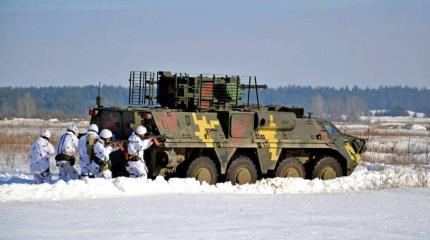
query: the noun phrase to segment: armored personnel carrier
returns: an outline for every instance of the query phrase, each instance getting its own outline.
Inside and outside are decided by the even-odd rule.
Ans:
[[[214,184],[220,181],[230,181],[234,184],[253,183],[262,177],[293,177],[329,179],[349,175],[362,160],[360,154],[365,150],[365,140],[344,134],[329,121],[305,115],[303,108],[279,106],[261,106],[259,102],[258,90],[267,86],[257,84],[256,78],[231,75],[216,75],[172,73],[164,71],[156,72],[131,71],[129,81],[129,107],[104,107],[102,97],[97,97],[97,107],[90,110],[91,122],[97,124],[100,129],[107,128],[113,132],[115,141],[125,142],[136,127],[142,125],[146,127],[150,135],[162,136],[163,140],[160,147],[152,147],[145,152],[145,159],[148,166],[150,178],[160,175],[167,177],[193,177],[200,181]],[[127,159],[126,153],[114,152],[111,157],[113,166],[112,171],[114,176],[128,176],[124,166]],[[254,103],[250,104],[250,95],[253,95]]]

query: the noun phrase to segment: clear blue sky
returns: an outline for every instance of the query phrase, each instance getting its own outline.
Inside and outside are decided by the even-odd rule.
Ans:
[[[205,73],[222,73],[256,75],[261,83],[266,83],[273,87],[288,84],[337,87],[354,85],[376,87],[383,85],[406,85],[422,87],[430,87],[430,0],[361,0],[347,1],[343,0],[323,1],[290,0],[268,1],[255,0],[239,1],[104,1],[0,0],[0,86],[88,85],[98,83],[127,85],[128,71],[133,70],[170,70],[178,72]]]

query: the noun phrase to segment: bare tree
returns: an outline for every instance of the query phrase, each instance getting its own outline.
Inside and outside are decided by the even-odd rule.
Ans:
[[[344,106],[343,108],[344,103],[341,99],[337,98],[327,103],[327,113],[329,113],[332,117],[332,118],[337,120],[340,119],[341,119],[341,116],[343,113]]]
[[[312,100],[312,111],[316,114],[314,115],[319,116],[321,117],[326,110],[325,105],[324,99],[318,94]]]
[[[0,117],[6,117],[12,115],[13,115],[13,107],[8,104],[3,102],[3,103],[0,104]]]
[[[37,106],[35,101],[30,94],[31,93],[25,93],[17,99],[17,115],[20,117],[24,117],[28,118],[30,117],[34,117],[37,111]]]
[[[366,104],[360,97],[356,96],[352,96],[348,98],[346,102],[346,109],[345,109],[348,116],[349,117],[353,120],[358,120],[360,116],[368,110],[368,108]]]

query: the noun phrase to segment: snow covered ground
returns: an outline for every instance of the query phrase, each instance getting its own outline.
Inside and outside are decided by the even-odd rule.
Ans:
[[[430,189],[425,188],[402,189],[348,193],[325,194],[215,194],[207,193],[197,194],[181,193],[102,199],[32,202],[6,202],[0,204],[0,239],[178,239],[298,239],[302,240],[313,239],[429,239],[430,233]]]
[[[2,134],[11,135],[17,135],[24,134],[33,136],[37,136],[41,129],[49,129],[53,135],[53,137],[59,137],[65,130],[69,126],[73,124],[77,125],[81,132],[85,132],[89,124],[89,121],[77,119],[65,121],[61,121],[57,119],[51,119],[45,120],[41,119],[21,118],[14,118],[10,119],[0,119],[0,129],[2,130]]]
[[[366,124],[366,122],[352,123],[338,122],[336,124],[341,131],[347,134],[361,137],[367,139],[367,149],[363,156],[364,160],[370,162],[393,164],[430,164],[430,118],[395,117],[371,117],[377,120]]]
[[[28,160],[29,149],[31,142],[36,139],[41,129],[47,129],[51,131],[52,135],[51,139],[55,145],[60,136],[64,133],[67,127],[72,124],[76,124],[79,128],[81,132],[86,132],[85,131],[89,124],[89,121],[76,119],[67,121],[61,121],[57,119],[51,119],[47,120],[39,119],[12,118],[10,119],[1,119],[0,122],[0,147],[0,171],[11,170],[27,170],[29,165]]]
[[[380,164],[363,164],[350,176],[327,181],[295,179],[264,179],[253,185],[233,186],[227,182],[212,186],[201,184],[192,179],[148,180],[120,178],[112,180],[92,179],[87,181],[79,180],[67,182],[57,181],[53,184],[33,184],[31,177],[23,173],[1,173],[0,178],[0,239],[157,239],[336,239],[429,239],[430,233],[430,167],[389,166]]]
[[[364,122],[377,123],[407,123],[414,122],[420,124],[430,124],[430,118],[426,117],[421,113],[418,115],[421,117],[405,116],[399,116],[395,117],[391,116],[364,116],[360,117],[360,120]]]
[[[72,124],[76,124],[80,126],[88,125],[89,121],[80,119],[72,119],[67,121],[56,119],[50,119],[44,120],[46,119],[30,118],[14,118],[6,119],[8,118],[4,119],[0,119],[0,126],[5,127],[3,126],[10,127],[48,127],[46,126],[53,127],[62,127],[64,128]]]
[[[33,176],[23,173],[0,173],[0,202],[17,201],[23,202],[68,200],[79,199],[90,199],[112,197],[144,196],[162,194],[193,193],[221,193],[244,194],[274,194],[350,192],[374,190],[390,188],[413,187],[430,187],[430,167],[424,166],[413,167],[363,163],[349,176],[326,181],[317,179],[309,180],[294,178],[286,178],[262,179],[255,184],[247,185],[232,185],[228,182],[215,185],[201,184],[193,179],[181,179],[173,178],[167,181],[160,177],[153,180],[126,178],[122,177],[111,180],[97,179],[78,180],[66,182],[55,179],[53,184],[33,184]]]

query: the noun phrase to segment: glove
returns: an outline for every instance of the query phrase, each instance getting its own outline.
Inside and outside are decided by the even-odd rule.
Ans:
[[[108,160],[104,161],[100,164],[100,172],[107,171],[105,170],[110,170],[112,166],[112,164],[109,158]]]
[[[76,161],[74,157],[71,157],[69,161],[70,161],[71,166],[74,166]]]
[[[49,168],[47,169],[42,173],[40,174],[44,177],[46,177],[50,175],[50,169]]]
[[[101,172],[109,170],[109,167],[107,163],[105,162],[103,162],[100,166],[100,171],[98,172]]]

